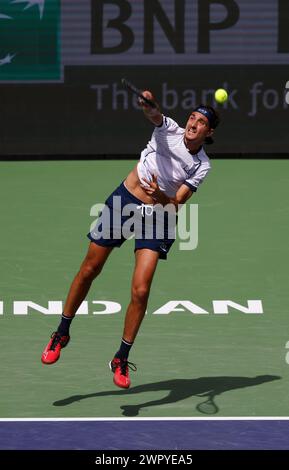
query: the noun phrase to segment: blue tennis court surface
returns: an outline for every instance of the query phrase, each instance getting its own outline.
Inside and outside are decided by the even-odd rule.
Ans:
[[[34,421],[0,422],[0,449],[39,450],[142,450],[166,449],[175,450],[283,450],[289,449],[289,420],[280,420],[222,419],[184,420],[159,420],[135,420],[115,421],[111,420],[103,421],[72,420],[62,421]]]

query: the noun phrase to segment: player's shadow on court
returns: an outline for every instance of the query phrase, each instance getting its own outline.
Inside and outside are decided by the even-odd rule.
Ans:
[[[195,407],[201,414],[217,414],[219,409],[214,400],[216,396],[228,391],[262,384],[268,382],[281,379],[281,376],[265,375],[261,375],[254,377],[232,377],[228,376],[214,377],[203,377],[191,379],[176,379],[141,385],[135,387],[128,390],[122,390],[106,391],[82,395],[75,395],[54,402],[53,406],[66,406],[74,402],[90,398],[110,396],[118,396],[134,395],[140,393],[149,392],[168,391],[168,395],[160,399],[148,401],[137,405],[124,405],[120,407],[124,416],[138,416],[140,409],[167,404],[175,403],[193,396],[202,397],[202,401]]]

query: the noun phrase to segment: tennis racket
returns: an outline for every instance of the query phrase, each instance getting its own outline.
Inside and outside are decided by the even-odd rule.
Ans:
[[[147,104],[153,108],[157,108],[157,105],[151,100],[142,95],[142,91],[136,87],[130,82],[124,78],[122,78],[121,83],[122,81],[122,85],[140,98]]]
[[[199,412],[203,414],[210,415],[218,413],[219,409],[215,402],[214,401],[214,394],[212,393],[208,393],[210,394],[204,395],[208,397],[205,401],[197,405],[196,408]]]

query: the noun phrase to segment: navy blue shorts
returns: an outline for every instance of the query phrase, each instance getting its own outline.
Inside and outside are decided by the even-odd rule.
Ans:
[[[160,253],[159,259],[167,259],[167,254],[175,240],[176,224],[176,215],[174,211],[170,212],[166,211],[160,204],[154,205],[147,205],[130,193],[122,183],[107,199],[95,226],[87,236],[93,242],[100,246],[113,247],[119,247],[129,238],[135,238],[135,250],[146,248]]]

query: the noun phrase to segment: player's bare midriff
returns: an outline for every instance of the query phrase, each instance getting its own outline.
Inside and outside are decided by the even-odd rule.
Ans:
[[[131,172],[128,175],[124,182],[125,186],[129,192],[146,204],[155,204],[155,202],[152,197],[146,194],[146,193],[140,185],[140,182],[137,171],[137,167],[135,166]]]

